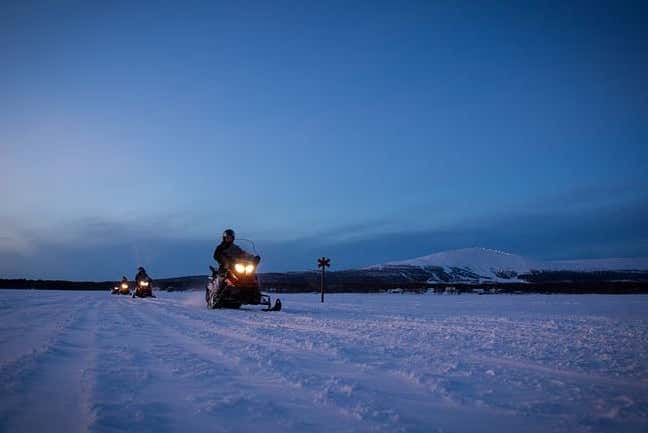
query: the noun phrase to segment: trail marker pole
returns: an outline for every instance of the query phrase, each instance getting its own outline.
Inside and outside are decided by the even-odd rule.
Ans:
[[[325,257],[322,257],[318,259],[318,268],[321,268],[321,303],[325,302],[324,301],[325,281],[325,276],[326,268],[331,266],[330,265],[330,259]]]

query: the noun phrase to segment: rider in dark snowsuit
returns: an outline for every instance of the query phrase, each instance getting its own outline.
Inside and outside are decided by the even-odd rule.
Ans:
[[[144,268],[140,266],[134,280],[137,283],[142,280],[151,282],[152,281],[150,277],[147,274]]]
[[[217,294],[223,286],[223,282],[227,269],[231,269],[237,260],[247,260],[259,262],[261,258],[248,253],[234,243],[235,237],[235,233],[232,229],[228,229],[223,232],[222,241],[216,248],[213,254],[213,258],[219,265],[218,275]],[[206,300],[209,296],[209,288],[206,289]]]
[[[223,237],[221,243],[216,248],[213,254],[214,260],[218,262],[220,266],[220,270],[226,269],[232,266],[235,261],[240,259],[251,260],[259,259],[259,256],[254,256],[246,252],[234,243],[235,238],[235,234],[232,229],[228,229],[223,233]]]
[[[140,266],[134,280],[135,282],[135,290],[134,290],[132,295],[133,297],[138,296],[140,296],[138,290],[139,292],[139,282],[142,281],[147,281],[150,285],[152,284],[152,280],[147,274],[144,268]],[[149,291],[151,297],[155,297],[152,292],[152,287],[149,287],[150,293]]]

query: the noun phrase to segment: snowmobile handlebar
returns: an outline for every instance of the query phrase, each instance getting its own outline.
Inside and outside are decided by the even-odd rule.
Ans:
[[[218,269],[211,265],[209,267],[213,277],[219,274],[227,275],[231,274],[241,276],[245,275],[249,276],[255,274],[257,266],[261,259],[259,255],[249,258],[241,258],[226,264]]]

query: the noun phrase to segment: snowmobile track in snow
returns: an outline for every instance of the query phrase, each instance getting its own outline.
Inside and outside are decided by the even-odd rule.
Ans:
[[[648,296],[487,296],[330,295],[322,306],[317,294],[283,295],[284,311],[271,315],[255,309],[207,310],[201,293],[160,293],[158,299],[136,299],[92,292],[2,291],[0,301],[0,432],[185,432],[247,432],[251,431],[314,432],[414,432],[449,431],[536,432],[640,432],[648,429],[648,323],[644,317],[648,307]]]

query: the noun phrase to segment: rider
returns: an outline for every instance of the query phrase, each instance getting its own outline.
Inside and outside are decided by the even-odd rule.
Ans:
[[[236,244],[234,244],[235,237],[235,233],[233,229],[228,229],[223,232],[222,241],[216,248],[213,254],[214,260],[218,262],[220,266],[219,273],[230,267],[234,261],[242,259],[246,260],[259,261],[261,257],[252,255],[246,252]]]
[[[135,290],[133,293],[133,298],[136,296],[140,296],[140,289],[139,284],[142,280],[152,284],[152,279],[148,276],[144,268],[140,266],[137,273],[135,277]],[[152,293],[152,287],[149,287],[148,296],[155,297]]]
[[[150,277],[147,274],[144,268],[140,266],[137,273],[135,277],[135,282],[138,283],[141,281],[151,281]]]
[[[243,259],[258,262],[260,261],[260,256],[255,256],[248,253],[234,243],[235,237],[235,233],[233,229],[228,229],[223,232],[221,243],[216,248],[213,254],[213,258],[219,265],[217,287],[217,294],[224,285],[223,281],[226,276],[227,270],[233,266],[235,261]],[[209,289],[207,289],[206,297],[209,297]]]

